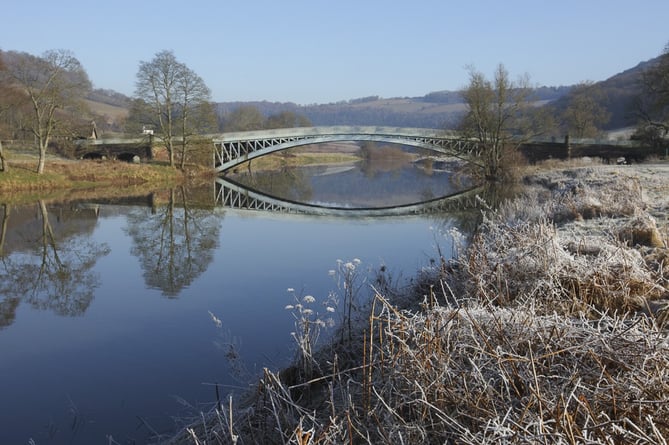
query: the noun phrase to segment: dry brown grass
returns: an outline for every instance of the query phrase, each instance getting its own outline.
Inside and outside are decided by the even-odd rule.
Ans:
[[[3,202],[33,202],[36,194],[45,199],[54,196],[91,194],[105,196],[111,195],[116,196],[145,194],[151,191],[164,189],[191,182],[213,181],[214,173],[205,167],[190,166],[184,171],[171,168],[165,164],[155,163],[133,164],[120,161],[82,161],[52,160],[47,162],[45,172],[40,175],[35,173],[36,161],[32,160],[12,161],[9,171],[0,173],[0,192]]]
[[[642,309],[648,301],[663,300],[669,297],[667,288],[669,277],[649,267],[645,257],[666,251],[667,243],[653,218],[645,209],[641,185],[638,180],[606,174],[600,177],[592,169],[578,169],[547,177],[535,177],[529,183],[535,186],[526,191],[525,196],[487,216],[470,246],[463,262],[467,277],[463,291],[473,299],[502,306],[535,302],[547,312],[558,311],[568,316],[590,310],[623,313]]]
[[[191,426],[173,443],[314,444],[395,443],[460,444],[666,444],[669,437],[669,274],[666,230],[660,223],[652,237],[627,237],[639,227],[653,227],[654,220],[642,198],[645,183],[608,171],[570,170],[529,178],[525,195],[497,210],[489,210],[469,246],[448,266],[434,270],[432,286],[420,305],[403,310],[377,292],[366,320],[355,333],[353,341],[336,343],[314,355],[321,373],[306,381],[294,381],[266,370],[253,393],[235,409],[230,402]]]
[[[583,317],[566,317],[536,313],[531,306],[522,311],[472,305],[461,308],[440,307],[432,301],[422,313],[400,311],[378,294],[375,300],[378,310],[371,317],[357,354],[361,361],[350,360],[350,352],[330,356],[328,374],[312,381],[289,385],[277,374],[265,370],[252,401],[244,411],[216,410],[215,415],[189,430],[185,443],[321,444],[364,443],[488,444],[511,443],[664,443],[669,434],[669,384],[666,373],[669,368],[669,348],[665,336],[649,319],[641,318],[631,323],[622,318],[602,316],[596,322]]]

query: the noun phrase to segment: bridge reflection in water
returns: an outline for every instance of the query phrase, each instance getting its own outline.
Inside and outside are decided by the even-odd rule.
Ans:
[[[480,207],[479,193],[484,189],[480,186],[476,187],[450,195],[414,204],[371,208],[347,207],[325,205],[296,202],[268,195],[264,193],[247,187],[225,178],[220,177],[216,179],[216,206],[229,209],[244,210],[300,215],[322,216],[365,217],[401,216],[461,211]]]

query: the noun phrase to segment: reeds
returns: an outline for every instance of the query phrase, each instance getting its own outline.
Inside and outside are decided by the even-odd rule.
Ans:
[[[665,261],[669,256],[666,238],[660,246],[632,246],[629,239],[621,239],[620,231],[637,225],[633,218],[648,219],[638,194],[638,184],[614,176],[594,178],[595,187],[578,171],[543,180],[543,185],[501,209],[488,212],[468,247],[458,252],[454,261],[440,263],[421,279],[420,305],[398,307],[398,302],[374,291],[366,321],[350,330],[345,322],[340,328],[348,334],[326,349],[311,352],[320,372],[302,380],[288,380],[285,373],[264,372],[250,403],[230,417],[218,411],[209,418],[206,431],[192,429],[186,443],[226,443],[261,444],[580,444],[666,444],[669,437],[669,340],[667,328],[669,283]],[[577,189],[563,187],[577,179]],[[617,190],[613,197],[601,191]]]
[[[666,243],[652,216],[646,211],[639,182],[613,176],[597,177],[589,181],[585,178],[594,171],[588,169],[551,177],[534,179],[535,183],[542,183],[543,187],[529,190],[527,194],[497,211],[487,214],[467,250],[459,260],[461,291],[469,297],[486,304],[501,306],[533,304],[543,313],[557,312],[567,316],[591,312],[594,318],[601,312],[620,315],[643,310],[647,302],[669,298],[669,276],[663,262],[667,252]]]
[[[445,308],[434,302],[421,314],[400,311],[378,294],[375,298],[376,314],[371,316],[357,367],[351,360],[345,369],[335,353],[325,376],[288,386],[277,374],[265,370],[251,408],[238,416],[233,427],[243,443],[333,444],[338,443],[453,443],[473,444],[514,443],[664,443],[669,434],[669,345],[665,334],[656,329],[650,318],[639,318],[633,321],[604,315],[596,322],[585,316],[566,318],[557,314],[541,316],[532,306],[521,311],[476,305],[466,308]],[[229,434],[218,432],[208,443],[231,443]],[[223,413],[218,412],[216,418],[229,429]]]

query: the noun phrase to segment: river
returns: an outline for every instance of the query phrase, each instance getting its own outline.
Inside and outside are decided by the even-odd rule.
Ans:
[[[50,444],[143,443],[157,435],[168,435],[201,412],[210,410],[218,397],[243,394],[265,366],[278,371],[294,357],[294,319],[287,307],[308,294],[315,298],[314,309],[338,322],[339,312],[329,313],[321,303],[340,292],[335,271],[340,263],[356,261],[362,293],[366,293],[384,266],[384,278],[402,286],[437,258],[437,248],[446,255],[452,251],[451,238],[446,234],[451,227],[468,225],[467,213],[372,217],[360,217],[354,212],[331,216],[302,215],[221,207],[214,186],[202,193],[181,188],[147,196],[110,200],[40,201],[24,206],[0,205],[2,228],[0,262],[0,444]],[[316,204],[352,208],[401,205],[451,193],[462,187],[450,170],[436,171],[407,166],[397,169],[371,171],[358,168],[326,168],[276,173],[237,175],[234,180],[265,188],[274,196]],[[333,328],[325,328],[321,337],[325,340]]]

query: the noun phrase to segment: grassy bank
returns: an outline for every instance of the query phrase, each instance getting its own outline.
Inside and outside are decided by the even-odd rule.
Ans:
[[[212,170],[203,167],[191,166],[183,171],[158,163],[133,164],[120,161],[84,161],[54,160],[48,161],[43,175],[35,173],[35,162],[31,160],[13,161],[8,171],[0,173],[0,200],[11,203],[34,201],[36,197],[45,198],[53,196],[65,196],[84,193],[121,196],[132,195],[139,191],[145,193],[154,190],[161,190],[194,181],[209,181],[215,176]]]
[[[251,167],[254,171],[272,170],[279,170],[283,168],[294,167],[299,167],[313,165],[329,165],[359,161],[360,157],[353,154],[345,153],[321,153],[301,152],[297,154],[284,153],[280,154],[267,155],[250,161]],[[238,168],[243,169],[248,167],[244,165]]]
[[[455,258],[425,269],[409,292],[398,293],[377,283],[370,306],[357,312],[353,334],[333,337],[337,340],[316,352],[301,346],[295,366],[276,374],[267,369],[254,389],[243,400],[230,399],[188,427],[173,443],[283,443],[308,444],[363,443],[452,443],[475,444],[524,443],[666,443],[669,438],[669,341],[669,231],[669,178],[666,165],[657,171],[650,167],[620,168],[570,168],[539,172],[524,178],[525,190],[519,198],[485,214],[484,222]],[[312,318],[300,318],[295,332],[307,332],[319,325]]]

